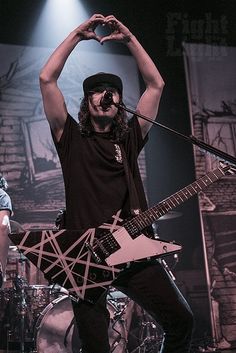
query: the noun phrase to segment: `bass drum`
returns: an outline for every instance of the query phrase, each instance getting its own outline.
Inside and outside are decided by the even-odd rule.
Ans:
[[[66,295],[52,301],[41,313],[36,323],[35,330],[35,338],[37,353],[79,353],[81,346],[78,333],[77,328],[74,324],[74,316],[70,298]],[[107,303],[107,307],[109,311],[110,315],[109,339],[112,353],[124,353],[126,348],[127,338],[127,334],[122,317],[117,316],[117,311],[114,305],[108,302]]]

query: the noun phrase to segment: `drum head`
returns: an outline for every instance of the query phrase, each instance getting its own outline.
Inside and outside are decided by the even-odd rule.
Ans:
[[[74,325],[74,316],[70,298],[67,296],[63,296],[56,299],[45,308],[38,319],[36,326],[35,340],[36,342],[37,353],[79,353],[81,346],[79,335],[76,325]],[[107,306],[110,313],[111,321],[108,334],[111,347],[111,352],[118,353],[124,353],[126,344],[126,332],[122,318],[121,320],[114,321],[114,313],[116,312],[116,308],[111,303],[107,303]]]

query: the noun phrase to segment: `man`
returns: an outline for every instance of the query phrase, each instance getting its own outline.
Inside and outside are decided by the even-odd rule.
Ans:
[[[4,281],[6,269],[7,261],[8,250],[10,241],[8,235],[10,232],[10,223],[9,218],[12,213],[12,206],[10,197],[6,192],[8,185],[6,180],[0,173],[0,289],[2,286]]]
[[[138,154],[147,140],[147,134],[152,124],[134,116],[127,124],[124,111],[113,104],[107,104],[107,91],[111,92],[113,103],[122,103],[123,88],[122,81],[118,76],[107,73],[100,73],[90,76],[83,82],[84,98],[81,104],[78,124],[68,113],[63,96],[57,84],[58,79],[69,55],[80,41],[94,39],[102,44],[109,40],[120,42],[127,46],[136,61],[146,87],[136,107],[136,112],[154,119],[156,117],[164,84],[162,77],[151,59],[134,35],[119,21],[112,15],[106,16],[95,14],[72,32],[59,46],[50,57],[40,74],[40,83],[45,112],[51,128],[53,138],[61,162],[66,192],[66,229],[84,229],[98,226],[112,217],[118,210],[122,209],[122,218],[128,217],[134,204],[144,211],[147,207],[137,163]],[[160,324],[165,332],[165,338],[162,349],[162,353],[183,353],[189,351],[193,322],[191,310],[175,285],[160,263],[156,261],[142,261],[132,264],[119,275],[114,284],[153,316]],[[110,351],[107,331],[109,323],[108,313],[105,308],[107,296],[103,295],[95,304],[82,300],[72,305],[78,326],[83,353],[106,353]],[[108,36],[101,37],[96,34],[97,25],[107,26],[111,32]],[[131,195],[135,188],[136,198]],[[130,172],[132,181],[128,178]]]

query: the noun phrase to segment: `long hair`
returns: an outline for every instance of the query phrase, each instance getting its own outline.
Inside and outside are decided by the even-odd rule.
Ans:
[[[113,122],[112,127],[110,133],[110,139],[115,142],[121,142],[127,133],[129,129],[127,121],[127,115],[124,109],[122,109],[118,108],[118,111],[116,115],[113,119]],[[86,95],[82,100],[80,106],[80,110],[78,114],[79,124],[80,130],[83,135],[87,136],[91,136],[95,132],[90,117],[89,106],[88,95]]]

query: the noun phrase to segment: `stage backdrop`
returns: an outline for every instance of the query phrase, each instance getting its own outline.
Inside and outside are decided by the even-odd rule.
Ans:
[[[218,348],[236,347],[236,341],[236,175],[224,177],[209,187],[199,195],[199,204],[202,228],[202,236],[205,253],[205,259],[207,276],[213,338]],[[189,106],[192,128],[192,134],[199,139],[231,155],[236,157],[236,48],[184,43],[184,58],[189,100]],[[194,146],[196,178],[219,166],[219,160],[213,156],[205,153]]]
[[[52,141],[48,123],[44,114],[41,96],[39,88],[39,72],[51,53],[53,49],[10,45],[0,44],[1,57],[0,68],[0,170],[8,181],[9,187],[8,191],[12,199],[14,214],[12,219],[20,223],[24,229],[37,228],[45,229],[54,227],[54,223],[58,210],[65,207],[64,188],[59,160]],[[107,53],[101,53],[75,49],[67,62],[59,81],[60,87],[64,94],[69,111],[76,120],[82,95],[82,81],[88,76],[101,71],[117,73],[122,79],[124,84],[124,101],[128,108],[134,108],[140,94],[138,71],[134,59],[128,55],[114,55]],[[17,263],[15,254],[9,254],[10,263],[8,269],[9,278],[15,275]],[[142,152],[139,160],[143,181],[146,182],[145,153]],[[30,279],[31,283],[40,283],[40,279]]]

